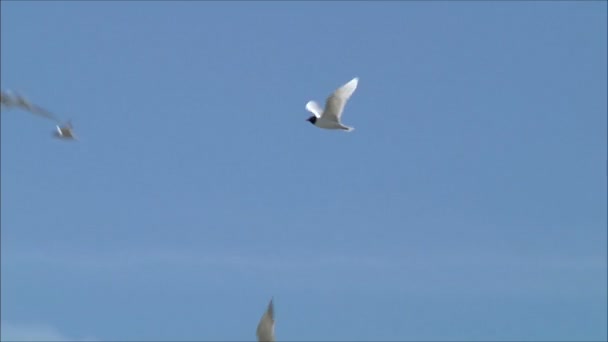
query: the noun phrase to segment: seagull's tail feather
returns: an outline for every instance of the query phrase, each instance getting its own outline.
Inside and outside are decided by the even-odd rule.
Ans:
[[[341,129],[346,130],[344,131],[351,132],[355,130],[355,128],[354,127],[344,126],[343,125]]]

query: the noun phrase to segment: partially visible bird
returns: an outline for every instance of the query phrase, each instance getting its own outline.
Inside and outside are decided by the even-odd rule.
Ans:
[[[267,309],[263,315],[257,327],[256,334],[259,342],[275,342],[274,326],[275,328],[274,309],[273,299],[272,297],[269,303]]]
[[[53,133],[56,138],[68,140],[79,140],[76,136],[73,131],[73,127],[70,119],[69,121],[68,119],[67,123],[61,126],[59,125],[56,126],[56,131]]]
[[[22,95],[13,92],[7,91],[0,91],[0,103],[8,108],[16,107],[29,112],[52,120],[56,122],[59,122],[55,116],[45,109],[39,106],[32,103]]]
[[[358,84],[358,77],[356,77],[336,90],[326,100],[325,108],[321,109],[319,105],[314,101],[309,101],[306,105],[306,109],[314,115],[306,119],[312,124],[320,128],[329,129],[339,129],[349,131],[355,130],[353,129],[355,128],[346,126],[341,123],[341,117],[345,106],[347,102],[356,89]]]

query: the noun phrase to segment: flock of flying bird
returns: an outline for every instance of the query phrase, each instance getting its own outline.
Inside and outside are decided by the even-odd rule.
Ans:
[[[353,131],[354,127],[349,127],[342,124],[341,118],[345,105],[356,89],[358,84],[358,78],[356,77],[351,80],[337,89],[326,99],[325,108],[321,108],[319,104],[314,101],[309,101],[304,108],[313,114],[306,120],[315,126],[323,129]],[[53,135],[57,138],[68,140],[78,140],[74,134],[72,125],[69,120],[63,124],[52,114],[46,110],[34,104],[19,94],[9,91],[0,91],[0,100],[2,107],[11,108],[18,108],[54,121],[57,123],[56,130]],[[274,342],[275,338],[274,327],[275,329],[274,306],[273,299],[271,299],[266,310],[263,315],[258,324],[256,332],[257,338],[259,342]]]

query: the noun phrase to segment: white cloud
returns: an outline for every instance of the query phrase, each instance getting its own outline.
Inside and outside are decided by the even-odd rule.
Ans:
[[[65,335],[52,326],[47,324],[24,324],[5,321],[4,320],[0,322],[0,340],[3,342],[12,342],[25,341],[30,342],[43,341],[47,342],[86,341],[94,341],[96,340],[88,337],[82,338],[76,338]]]

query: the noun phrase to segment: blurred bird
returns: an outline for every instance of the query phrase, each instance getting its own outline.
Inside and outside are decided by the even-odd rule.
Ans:
[[[356,89],[358,84],[358,78],[356,77],[336,90],[326,99],[325,109],[321,109],[319,105],[314,101],[309,101],[306,105],[306,109],[314,115],[306,119],[312,124],[320,128],[329,129],[339,129],[349,131],[351,131],[355,128],[346,126],[341,123],[341,117],[345,106],[347,102]]]
[[[256,334],[259,342],[275,342],[274,327],[275,327],[274,312],[273,298],[271,298],[266,311],[263,315],[258,325]]]

